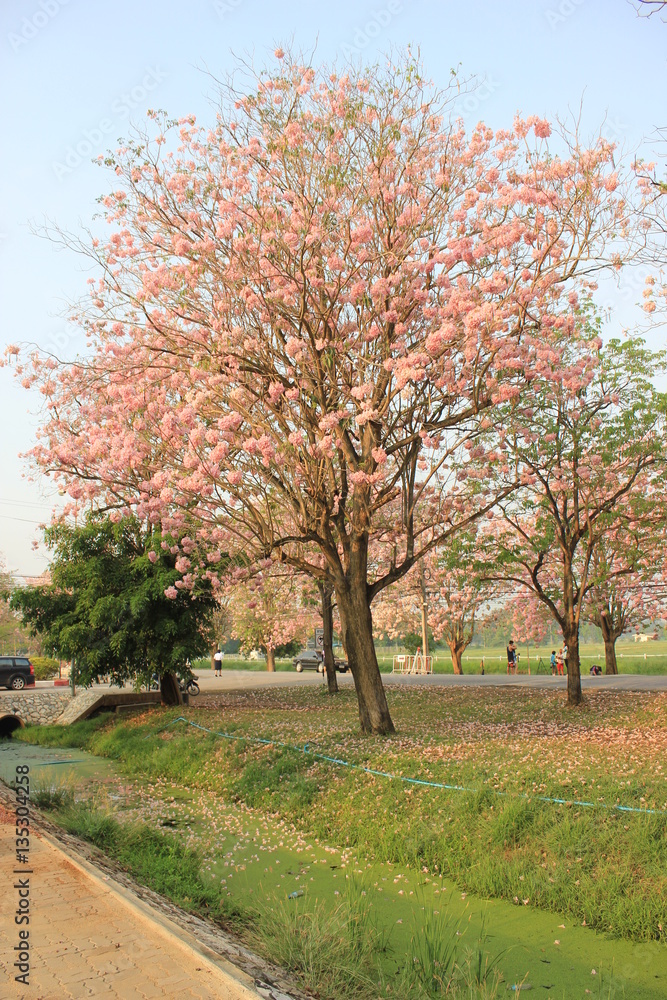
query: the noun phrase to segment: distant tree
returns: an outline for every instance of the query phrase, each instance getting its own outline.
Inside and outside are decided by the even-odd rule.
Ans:
[[[304,642],[308,634],[313,632],[319,618],[313,599],[305,591],[305,577],[268,560],[262,569],[247,571],[242,567],[230,576],[226,587],[233,624],[231,635],[241,641],[241,649],[245,652],[258,648],[266,653],[268,671],[275,671],[276,650],[296,639]]]
[[[114,684],[158,673],[164,702],[172,705],[182,701],[176,675],[183,670],[187,658],[206,653],[215,601],[209,584],[203,581],[194,592],[183,585],[182,573],[176,566],[177,560],[158,530],[145,528],[134,518],[128,517],[116,522],[90,514],[82,526],[59,524],[45,530],[46,545],[53,554],[50,570],[52,582],[47,586],[16,588],[9,603],[33,634],[41,635],[45,651],[75,661],[78,680],[86,686],[108,674]]]
[[[211,669],[214,669],[214,655],[217,649],[227,643],[230,638],[232,627],[231,612],[229,606],[229,599],[223,594],[218,594],[216,606],[211,617],[210,642],[210,647]]]
[[[275,647],[275,652],[276,658],[285,658],[294,656],[302,649],[302,643],[297,637],[282,645]]]
[[[2,560],[0,558],[0,652],[5,651],[10,649],[14,638],[18,623],[16,614],[9,609],[9,601],[11,594],[13,583],[11,575],[7,570]]]
[[[497,458],[487,466],[501,477],[519,478],[523,484],[519,492],[498,507],[499,516],[492,520],[486,534],[486,546],[491,564],[490,578],[504,580],[539,599],[557,623],[568,647],[568,703],[577,705],[581,700],[579,633],[586,597],[594,586],[599,588],[629,574],[635,565],[637,536],[649,544],[658,524],[664,524],[666,396],[656,390],[652,379],[664,369],[665,356],[651,353],[639,339],[613,340],[601,351],[599,359],[581,357],[579,371],[557,384],[535,380],[532,406],[508,404],[500,427]],[[618,559],[606,566],[600,554],[612,539]]]
[[[450,651],[454,673],[463,674],[462,655],[473,639],[476,627],[483,621],[493,616],[493,604],[489,602],[489,597],[498,598],[499,594],[484,584],[476,568],[476,531],[458,534],[444,550],[435,550],[430,566],[428,593],[428,604],[429,620],[435,637],[445,641]]]
[[[512,637],[517,645],[525,645],[528,649],[528,656],[531,643],[534,647],[540,644],[547,638],[552,619],[549,611],[535,594],[522,588],[517,588],[511,596],[507,598],[498,611],[497,617],[504,623],[504,641]]]
[[[584,612],[586,619],[601,630],[605,650],[605,673],[618,674],[615,645],[618,638],[626,632],[638,629],[645,624],[665,617],[666,606],[664,556],[665,552],[664,531],[665,525],[656,517],[656,531],[653,537],[637,529],[624,531],[617,543],[613,534],[602,540],[595,552],[591,569],[591,585],[586,598]]]
[[[415,623],[420,622],[424,612],[427,639],[443,640],[450,649],[454,674],[462,674],[462,654],[473,639],[476,620],[488,616],[490,588],[484,589],[475,567],[476,547],[475,530],[457,535],[447,545],[431,551],[415,569],[401,582],[383,593],[374,606],[375,625],[391,638],[402,636],[405,648],[411,653],[424,646],[423,633],[414,632]]]
[[[390,638],[398,638],[401,640],[403,647],[409,655],[414,655],[418,649],[421,649],[423,638],[421,632],[409,631],[403,634],[389,635]]]
[[[20,616],[10,606],[11,595],[17,584],[12,575],[7,569],[4,562],[0,556],[0,653],[12,653],[16,651],[36,653],[42,649],[40,643],[30,636],[27,630],[22,626]]]

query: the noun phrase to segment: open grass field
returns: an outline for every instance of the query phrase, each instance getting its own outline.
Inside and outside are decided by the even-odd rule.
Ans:
[[[667,674],[667,640],[640,643],[621,641],[617,642],[617,657],[619,673],[634,674]],[[463,673],[480,673],[483,658],[485,673],[506,673],[506,647],[476,647],[463,653]],[[540,656],[547,669],[552,646],[544,645],[537,647],[518,646],[520,655],[519,672],[527,674],[529,665],[532,673],[537,671]],[[604,668],[604,647],[600,644],[582,644],[580,649],[582,673],[588,672],[591,664],[597,662]],[[226,656],[223,662],[223,669],[237,669],[266,670],[265,662],[238,657]],[[447,649],[435,649],[434,673],[453,673],[450,654]],[[380,668],[383,673],[391,672],[394,653],[402,651],[378,647],[377,652]],[[277,670],[294,670],[291,658],[277,660]],[[210,659],[196,661],[193,665],[195,669],[210,668]]]
[[[616,645],[617,659],[619,673],[650,674],[667,674],[667,641],[651,641],[644,643],[638,643],[619,640]],[[474,673],[479,672],[481,659],[484,658],[485,671],[489,673],[506,671],[506,651],[504,647],[490,647],[486,649],[479,648],[469,649],[463,655],[463,671]],[[561,643],[554,646],[545,644],[537,647],[518,646],[520,657],[519,672],[527,672],[529,662],[534,673],[540,656],[548,666],[551,649],[558,649]],[[605,661],[603,644],[582,643],[580,647],[582,673],[587,671],[593,662],[599,663],[604,669]],[[438,659],[449,660],[444,651],[438,651]]]
[[[46,788],[43,802],[57,807],[61,823],[94,841],[142,879],[184,904],[230,925],[323,997],[491,997],[522,983],[547,998],[596,997],[656,998],[667,995],[667,781],[667,695],[590,693],[581,710],[568,711],[560,694],[540,691],[392,690],[387,693],[399,735],[381,740],[358,735],[355,696],[346,690],[332,700],[319,687],[205,696],[182,714],[157,711],[120,723],[102,718],[68,728],[27,728],[19,738],[47,746],[77,746],[114,761],[122,777],[112,796],[95,797],[90,779],[76,796]]]

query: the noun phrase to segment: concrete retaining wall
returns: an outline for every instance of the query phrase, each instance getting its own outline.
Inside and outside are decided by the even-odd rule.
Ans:
[[[7,715],[16,715],[26,724],[49,724],[54,722],[61,716],[71,699],[71,693],[67,690],[50,691],[41,690],[37,691],[7,692],[0,692],[0,717]]]
[[[138,710],[161,705],[161,696],[159,692],[110,691],[93,687],[89,689],[81,688],[73,699],[69,690],[43,690],[0,693],[0,720],[8,716],[18,717],[25,725],[40,725],[56,723],[60,725],[67,725],[86,718],[100,709],[120,711]],[[184,704],[188,704],[188,695],[183,695]]]

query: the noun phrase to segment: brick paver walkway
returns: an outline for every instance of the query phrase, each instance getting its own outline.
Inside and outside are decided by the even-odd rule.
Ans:
[[[13,920],[20,894],[14,883],[23,876],[14,874],[15,864],[15,834],[13,817],[0,806],[0,869],[2,877],[0,896],[0,998],[5,999],[30,996],[31,1000],[78,1000],[89,997],[120,998],[124,1000],[146,1000],[150,998],[197,998],[201,1000],[258,1000],[251,981],[241,973],[230,975],[200,953],[176,932],[161,924],[123,893],[121,888],[74,861],[33,830],[30,839],[30,909],[29,940],[30,966],[29,987],[15,981],[15,945],[19,945],[19,928]]]

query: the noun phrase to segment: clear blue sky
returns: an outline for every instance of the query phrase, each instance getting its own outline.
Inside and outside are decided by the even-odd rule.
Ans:
[[[310,51],[317,44],[316,58],[327,62],[349,54],[371,60],[394,45],[419,47],[428,74],[438,83],[446,84],[451,68],[460,65],[462,75],[476,75],[483,86],[460,108],[470,125],[482,118],[495,127],[509,125],[516,111],[550,117],[578,109],[583,97],[585,124],[593,131],[607,115],[606,134],[633,150],[667,122],[664,98],[666,88],[667,26],[656,17],[640,20],[627,0],[341,0],[327,4],[294,0],[66,0],[4,0],[0,8],[0,75],[3,153],[0,159],[0,288],[1,344],[29,341],[69,356],[85,346],[61,317],[68,300],[77,298],[86,283],[79,260],[30,232],[49,220],[72,232],[89,223],[96,209],[95,197],[107,189],[108,176],[89,161],[126,133],[129,120],[140,122],[148,108],[163,108],[176,117],[193,111],[203,121],[211,114],[212,75],[223,76],[238,55],[253,55],[258,64],[267,60],[278,43]],[[57,497],[46,480],[27,481],[27,465],[17,455],[31,446],[39,419],[39,400],[20,388],[7,368],[0,371],[0,556],[19,574],[35,574],[45,567],[46,555],[31,545]],[[640,297],[636,280],[619,293],[608,292],[617,322],[633,323],[632,304]]]

